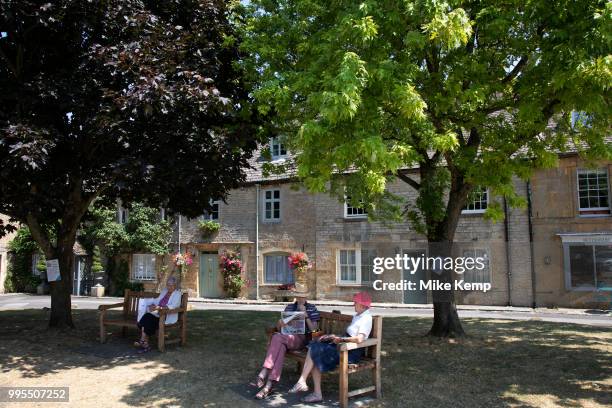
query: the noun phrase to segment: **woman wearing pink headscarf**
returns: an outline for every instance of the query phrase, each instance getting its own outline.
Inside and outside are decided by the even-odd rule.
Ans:
[[[361,343],[369,337],[372,327],[372,316],[369,310],[371,303],[371,296],[366,292],[361,292],[356,294],[353,298],[356,314],[353,318],[351,323],[347,328],[345,336],[329,335],[321,336],[318,341],[311,342],[305,363],[300,377],[298,381],[288,392],[295,393],[309,390],[307,383],[308,376],[312,374],[314,386],[313,392],[302,399],[302,402],[314,403],[323,401],[321,387],[321,373],[334,370],[338,366],[340,357],[336,344],[343,342]],[[356,363],[364,356],[365,348],[359,348],[348,351],[348,362],[352,364]]]

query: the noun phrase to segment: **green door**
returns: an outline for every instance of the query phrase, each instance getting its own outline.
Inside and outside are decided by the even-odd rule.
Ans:
[[[222,294],[220,289],[219,276],[219,259],[216,253],[211,254],[209,253],[202,253],[200,256],[199,279],[199,297],[212,298],[221,297]]]
[[[402,270],[403,279],[414,282],[416,290],[404,290],[404,304],[427,304],[427,290],[420,290],[420,280],[427,280],[427,274],[424,268],[421,267],[413,273],[408,270]],[[405,253],[410,257],[420,257],[425,255],[425,251],[413,250],[402,250],[402,257]]]

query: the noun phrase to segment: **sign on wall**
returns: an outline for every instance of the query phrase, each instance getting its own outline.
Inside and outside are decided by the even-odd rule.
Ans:
[[[49,282],[60,281],[61,279],[60,271],[59,267],[59,263],[58,259],[52,259],[46,261],[46,267],[47,279]]]

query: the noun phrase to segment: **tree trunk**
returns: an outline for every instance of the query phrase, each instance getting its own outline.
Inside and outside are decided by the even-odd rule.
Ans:
[[[435,269],[431,271],[431,279],[439,280],[441,284],[450,284],[450,290],[432,290],[433,297],[434,315],[433,324],[428,334],[429,336],[442,337],[460,337],[465,335],[457,311],[454,296],[454,270],[447,270],[443,269]],[[439,257],[443,259],[449,257],[453,257],[453,244],[452,240],[447,240],[443,242],[428,242],[428,256],[433,257]]]
[[[72,277],[72,273],[74,266],[74,256],[73,249],[75,237],[62,239],[58,236],[58,246],[55,252],[59,262],[61,281],[50,282],[51,304],[51,311],[49,323],[49,327],[63,328],[67,327],[74,328],[71,311]]]

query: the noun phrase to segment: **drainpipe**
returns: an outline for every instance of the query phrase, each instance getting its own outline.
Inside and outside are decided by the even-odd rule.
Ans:
[[[255,241],[256,249],[255,247],[256,255],[256,285],[256,299],[259,300],[259,205],[260,189],[260,185],[256,183],[256,206],[255,210],[256,216]]]
[[[508,218],[509,214],[507,202],[506,198],[504,196],[503,200],[504,212],[504,223],[505,245],[506,258],[507,274],[507,302],[508,306],[512,306],[512,287],[511,289],[512,281],[512,271],[510,254],[509,231],[509,222]]]
[[[182,252],[181,251],[181,216],[179,212],[178,215],[178,235],[177,239],[178,243],[178,253]]]
[[[528,209],[528,217],[529,239],[530,246],[531,266],[531,275],[532,297],[532,308],[536,308],[537,303],[536,300],[536,282],[535,263],[534,252],[533,235],[532,212],[532,193],[530,180],[527,180],[526,184]]]

